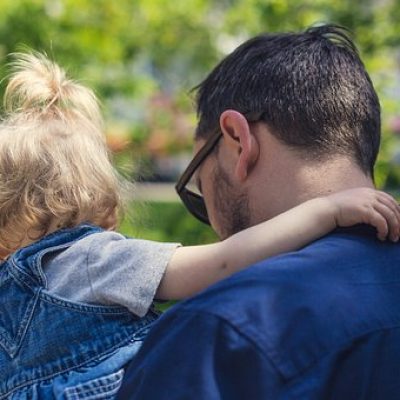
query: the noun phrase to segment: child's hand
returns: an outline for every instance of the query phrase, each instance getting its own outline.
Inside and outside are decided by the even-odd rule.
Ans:
[[[356,188],[335,193],[326,197],[335,207],[334,215],[337,226],[345,227],[360,223],[370,224],[376,228],[378,232],[377,236],[380,240],[384,240],[388,237],[394,242],[398,241],[400,233],[400,207],[396,200],[387,193],[368,188]]]

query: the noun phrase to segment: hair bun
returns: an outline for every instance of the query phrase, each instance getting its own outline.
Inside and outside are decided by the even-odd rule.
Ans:
[[[10,66],[11,72],[5,95],[5,114],[0,122],[0,256],[10,254],[20,247],[40,238],[56,229],[77,226],[82,223],[91,223],[108,229],[114,226],[120,205],[120,186],[118,173],[113,167],[106,143],[98,101],[91,90],[70,79],[62,68],[42,54],[32,52],[25,54],[18,53],[13,55],[14,59]]]
[[[4,107],[7,114],[24,114],[24,116],[43,117],[47,115],[57,116],[61,119],[68,118],[82,118],[100,127],[102,121],[97,99],[92,91],[68,78],[64,70],[41,53],[35,52],[13,54],[14,61],[10,63],[11,73],[4,97]]]

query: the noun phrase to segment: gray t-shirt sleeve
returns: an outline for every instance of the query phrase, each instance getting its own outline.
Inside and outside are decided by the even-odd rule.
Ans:
[[[99,232],[80,240],[67,249],[48,259],[44,264],[44,270],[47,278],[49,291],[74,301],[108,305],[121,305],[128,308],[131,312],[141,317],[146,314],[154,298],[157,289],[170,259],[179,244],[173,243],[164,243],[135,239],[128,239],[115,232]]]

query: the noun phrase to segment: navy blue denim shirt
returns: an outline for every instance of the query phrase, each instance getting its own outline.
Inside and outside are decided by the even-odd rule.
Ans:
[[[99,232],[100,228],[88,225],[82,225],[76,228],[58,231],[29,246],[18,251],[0,266],[0,399],[26,400],[31,399],[110,399],[114,398],[121,382],[124,371],[123,367],[137,351],[150,325],[157,317],[151,310],[145,318],[137,318],[122,307],[75,303],[50,294],[47,290],[46,277],[42,269],[41,260],[45,255],[69,246],[76,241],[92,233]]]
[[[223,281],[166,313],[155,325],[126,373],[119,396],[120,400],[135,399],[194,399],[198,400],[237,399],[324,399],[347,400],[372,399],[389,400],[400,399],[400,245],[387,242],[381,243],[375,237],[375,231],[365,226],[336,231],[299,251],[266,260]]]

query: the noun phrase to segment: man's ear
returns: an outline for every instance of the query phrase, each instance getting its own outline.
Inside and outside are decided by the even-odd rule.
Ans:
[[[236,157],[235,164],[235,174],[240,181],[244,181],[247,177],[258,158],[259,154],[259,144],[255,137],[252,133],[248,122],[242,114],[234,110],[225,110],[220,117],[220,126],[225,140],[228,145],[235,153]]]

